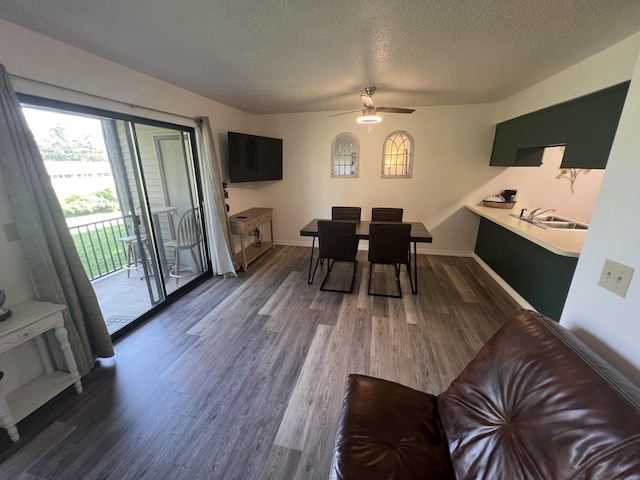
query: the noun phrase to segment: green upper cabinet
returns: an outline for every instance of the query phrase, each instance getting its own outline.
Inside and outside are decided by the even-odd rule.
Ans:
[[[548,146],[566,145],[561,168],[583,168],[604,169],[606,165],[630,82],[625,82],[572,100],[497,124],[490,166],[541,166],[543,149]]]

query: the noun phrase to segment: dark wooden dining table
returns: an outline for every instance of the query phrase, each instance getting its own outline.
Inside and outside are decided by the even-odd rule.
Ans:
[[[409,272],[410,275],[413,275],[413,284],[412,293],[417,295],[417,243],[432,243],[433,237],[423,223],[419,222],[402,222],[411,224],[410,241],[413,245],[413,258],[414,262],[413,269],[413,273]],[[316,237],[318,237],[318,221],[322,219],[314,219],[300,230],[300,235],[304,237],[313,237],[312,244],[309,268],[308,283],[312,284],[312,270]],[[369,228],[372,221],[350,221],[356,224],[356,236],[358,239],[369,240]],[[395,222],[374,222],[377,223],[397,223]]]

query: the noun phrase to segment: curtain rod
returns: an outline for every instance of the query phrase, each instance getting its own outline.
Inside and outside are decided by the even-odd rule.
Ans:
[[[112,102],[132,108],[136,108],[186,119],[198,122],[198,117],[191,117],[162,110],[126,102],[95,94],[89,93],[58,85],[14,74],[8,74],[13,79],[22,80],[35,83],[41,85],[51,87],[70,92],[98,99]]]

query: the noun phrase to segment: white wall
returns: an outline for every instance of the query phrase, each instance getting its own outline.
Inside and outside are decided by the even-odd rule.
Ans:
[[[274,207],[276,239],[280,244],[309,245],[311,240],[299,237],[299,231],[311,218],[330,218],[331,205],[354,205],[363,207],[363,219],[369,219],[371,206],[403,207],[406,220],[423,221],[434,235],[434,242],[431,246],[422,245],[422,250],[469,254],[475,244],[475,224],[471,222],[460,200],[499,173],[487,165],[491,150],[494,126],[492,122],[493,105],[475,105],[469,106],[420,108],[412,115],[385,115],[383,122],[370,128],[355,123],[357,115],[329,118],[329,112],[262,116],[265,134],[283,137],[285,179],[260,189],[261,205]],[[413,174],[411,179],[381,179],[382,143],[388,134],[399,129],[408,131],[415,140]],[[360,173],[358,178],[331,178],[331,143],[336,135],[346,131],[356,134],[360,143]]]
[[[209,116],[216,139],[225,138],[227,130],[246,130],[251,128],[252,116],[92,55],[7,22],[0,20],[0,62],[4,64],[10,75],[24,77],[89,93],[126,103],[141,105],[176,114],[170,115],[138,108],[133,108],[127,105],[37,84],[26,80],[14,79],[12,83],[16,91],[110,110],[185,125],[196,125],[193,121],[183,117]],[[35,297],[19,241],[9,242],[0,228],[0,287],[7,291],[6,307]],[[6,375],[2,382],[4,391],[9,393],[38,375],[42,370],[35,347],[28,342],[13,350],[0,355],[0,364]],[[0,171],[0,225],[13,224],[3,177]],[[245,201],[250,204],[258,202],[257,195]]]
[[[310,245],[310,239],[299,237],[299,229],[313,217],[329,217],[331,205],[360,205],[363,209],[363,218],[368,219],[372,206],[396,206],[405,208],[405,219],[424,222],[434,236],[434,244],[419,246],[423,253],[469,254],[474,249],[478,218],[463,208],[465,203],[475,203],[506,188],[518,188],[518,204],[530,207],[556,208],[557,212],[588,223],[595,203],[603,174],[594,170],[578,179],[572,195],[567,180],[555,178],[559,161],[552,155],[546,156],[544,169],[488,167],[495,123],[604,88],[631,78],[640,45],[640,34],[629,39],[497,105],[472,105],[448,107],[421,107],[412,115],[384,115],[383,122],[371,128],[355,123],[356,114],[330,118],[331,112],[255,116],[255,133],[284,138],[284,181],[252,185],[248,188],[233,184],[230,189],[232,213],[251,206],[240,200],[248,191],[258,192],[260,205],[274,207],[276,241],[281,244]],[[380,171],[383,139],[396,129],[406,129],[416,142],[413,179],[380,179]],[[346,131],[357,134],[361,149],[359,178],[330,178],[330,147],[334,136]]]
[[[244,113],[105,60],[7,22],[0,20],[0,62],[4,64],[10,75],[24,77],[136,105],[141,105],[187,117],[210,116],[216,139],[226,138],[226,130],[244,130],[251,127],[251,116]],[[194,122],[186,118],[151,111],[41,85],[25,80],[16,79],[12,81],[15,91],[47,97],[180,124],[193,126]],[[7,242],[4,233],[0,230],[0,287],[7,291],[7,306],[32,298],[34,294],[24,261],[19,242]],[[0,171],[0,224],[12,224],[12,220],[3,178]],[[258,202],[257,196],[247,202]]]
[[[640,190],[637,185],[640,174],[638,155],[640,148],[640,94],[638,57],[640,50],[640,33],[510,98],[498,105],[496,121],[508,119],[633,78],[604,176],[587,235],[560,322],[572,330],[635,383],[640,384],[640,351],[637,347],[640,337],[640,325],[637,312],[640,301],[639,274],[633,279],[627,297],[623,299],[597,286],[605,257],[626,264],[638,270],[640,266],[640,228],[637,211]]]
[[[640,33],[639,33],[567,69],[532,87],[521,92],[498,104],[496,111],[496,123],[574,98],[629,80],[632,76],[640,47]]]
[[[434,245],[423,246],[423,251],[467,254],[473,251],[478,221],[477,217],[464,209],[464,205],[506,188],[519,188],[519,200],[539,203],[535,191],[544,191],[532,182],[533,170],[488,167],[495,123],[519,115],[609,86],[631,78],[640,48],[639,34],[499,104],[420,108],[412,115],[385,115],[383,123],[374,127],[370,133],[350,116],[328,118],[329,113],[251,116],[0,20],[0,60],[11,74],[27,77],[121,101],[192,117],[202,115],[210,116],[221,159],[226,158],[226,130],[283,137],[284,141],[284,181],[248,186],[229,186],[231,213],[255,206],[274,206],[276,240],[282,243],[309,244],[298,236],[299,229],[312,217],[329,217],[331,204],[362,205],[365,220],[372,206],[400,206],[405,208],[405,218],[424,221],[434,235]],[[620,240],[609,250],[601,228],[610,236],[627,234],[638,244],[637,228],[622,227],[618,222],[610,231],[604,218],[620,209],[618,197],[625,199],[631,195],[634,176],[627,174],[625,164],[632,163],[633,137],[628,132],[625,140],[617,140],[605,179],[612,177],[594,216],[577,278],[591,269],[599,272],[604,254],[637,267],[637,259],[630,258],[632,250]],[[640,364],[640,355],[634,355],[626,343],[625,336],[637,338],[637,330],[631,326],[629,300],[637,295],[634,285],[623,307],[617,307],[618,299],[605,299],[605,309],[621,314],[624,318],[613,323],[594,308],[586,315],[577,306],[597,288],[591,279],[576,279],[562,321],[599,336],[602,343],[620,351],[620,357],[632,364]],[[397,129],[407,129],[416,141],[413,178],[409,180],[379,178],[383,137]],[[177,123],[190,124],[189,120],[42,86],[16,79],[13,86],[19,91]],[[330,146],[334,135],[349,130],[359,137],[361,145],[361,166],[359,179],[331,179],[330,174]],[[29,280],[19,254],[19,245],[0,239],[0,285],[11,286],[10,304],[32,297]],[[0,171],[0,223],[11,223]],[[626,132],[639,123],[626,111],[625,116]],[[617,182],[627,189],[628,193],[618,191]]]
[[[261,185],[256,183],[249,186],[259,192],[261,205],[274,207],[276,241],[281,244],[310,245],[310,239],[299,237],[299,231],[311,218],[329,218],[331,205],[360,205],[363,209],[363,219],[369,219],[372,206],[391,206],[405,208],[405,219],[424,222],[435,237],[432,245],[420,245],[420,251],[433,253],[468,254],[474,250],[478,218],[463,208],[465,203],[477,203],[487,196],[509,188],[518,188],[518,205],[534,207],[556,208],[557,212],[574,219],[589,223],[604,171],[593,170],[576,181],[572,195],[568,181],[557,178],[562,153],[549,151],[540,168],[496,168],[488,165],[493,139],[494,124],[490,121],[494,107],[490,105],[420,108],[412,115],[386,115],[382,123],[367,131],[367,127],[356,124],[355,116],[329,118],[329,113],[274,115],[263,118],[268,127],[261,133],[284,138],[284,180]],[[412,179],[381,179],[382,143],[386,135],[398,129],[405,129],[411,133],[416,144]],[[360,138],[360,174],[358,178],[332,178],[330,174],[330,148],[333,137],[347,130]],[[232,185],[230,189],[232,199],[241,187]]]
[[[605,171],[601,170],[581,170],[574,182],[572,192],[571,183],[566,176],[559,177],[564,147],[551,147],[544,150],[541,167],[511,167],[506,169],[498,176],[501,185],[510,185],[514,189],[518,189],[517,202],[513,210],[517,213],[520,208],[526,207],[530,210],[538,207],[544,209],[552,208],[556,210],[556,214],[589,224]],[[501,193],[499,189],[492,193]]]
[[[592,223],[578,264],[561,319],[561,323],[574,330],[633,381],[640,385],[640,271],[640,188],[638,184],[640,179],[640,59],[635,70],[612,149],[598,202],[592,218]],[[597,285],[606,258],[631,266],[635,271],[626,297],[622,298],[602,288]]]

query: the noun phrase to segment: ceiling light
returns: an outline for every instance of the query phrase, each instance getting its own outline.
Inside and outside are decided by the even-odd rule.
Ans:
[[[364,115],[357,118],[357,122],[363,124],[370,124],[379,123],[383,120],[380,116],[376,115]]]

